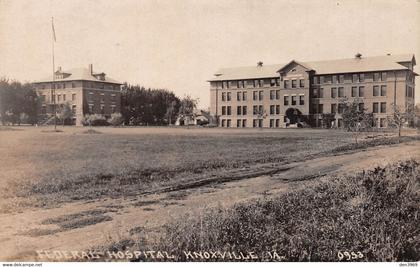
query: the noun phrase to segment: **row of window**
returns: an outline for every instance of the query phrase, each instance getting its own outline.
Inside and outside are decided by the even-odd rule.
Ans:
[[[380,85],[382,86],[375,85],[373,88],[372,96],[386,96],[387,94],[387,86],[385,85]],[[332,87],[331,90],[331,95],[330,93],[331,98],[344,97],[346,97],[344,87]],[[351,87],[351,97],[364,97],[365,95],[364,91],[365,87],[363,86],[355,86]],[[324,96],[324,88],[320,88],[318,89],[314,89],[314,97],[319,98],[323,98]]]
[[[89,109],[89,113],[93,114],[94,112],[94,104],[88,104]],[[105,114],[105,105],[101,104],[100,107],[100,112],[101,114]],[[115,113],[116,111],[116,107],[115,105],[111,105],[110,107],[111,109],[111,113]]]
[[[47,109],[45,104],[44,103],[41,107],[41,114],[45,115],[47,113]],[[71,108],[73,116],[74,115],[76,114],[76,107],[77,107],[76,105],[72,105]],[[58,106],[58,110],[59,109],[63,108],[63,105],[55,105]]]
[[[88,95],[87,99],[89,102],[93,102],[94,100],[94,92],[89,92]],[[100,102],[104,103],[105,101],[105,93],[100,93],[98,92],[100,96]],[[116,94],[111,94],[110,96],[110,100],[111,102],[115,102],[116,100]]]
[[[298,96],[293,95],[292,97],[291,95],[291,101],[290,103],[289,100],[290,97],[288,96],[284,96],[284,106],[288,106],[290,104],[293,106],[297,105],[298,102],[300,106],[301,105],[304,105],[305,103],[304,99],[304,95],[299,95],[299,99]],[[296,101],[299,100],[299,102]]]
[[[56,95],[52,95],[52,101],[50,102],[55,102],[60,103],[58,102],[63,102],[67,101],[67,97],[66,94],[58,94]],[[46,102],[46,95],[40,95],[41,100],[42,102]],[[71,94],[71,101],[76,101],[76,94]],[[56,97],[57,95],[57,99]]]
[[[244,80],[224,81],[217,81],[215,85],[217,89],[244,88],[259,88],[263,87],[268,86],[272,87],[279,86],[280,82],[280,78],[274,78],[270,79],[266,79],[248,80]]]
[[[297,88],[303,88],[305,87],[305,83],[304,79],[294,79],[290,80],[284,80],[284,89]],[[299,85],[298,83],[299,81]]]
[[[342,75],[334,75],[314,76],[313,79],[313,83],[316,84],[333,83],[331,84],[344,83],[345,78],[345,74],[340,74]],[[351,75],[351,79],[352,83],[357,83],[364,82],[365,80],[365,74],[363,73],[359,73],[357,74],[350,74],[346,77],[350,78],[350,75]],[[385,72],[375,72],[377,73],[373,73],[373,81],[376,82],[383,82],[387,80],[387,73]]]
[[[245,119],[237,119],[236,122],[236,127],[239,128],[243,128],[247,127],[247,120]],[[270,119],[269,123],[269,127],[272,128],[276,128],[280,127],[280,120],[278,119]],[[232,127],[232,123],[231,119],[222,119],[221,122],[221,127]],[[255,128],[259,127],[263,127],[263,119],[253,119],[253,125],[251,125]]]
[[[88,88],[108,89],[111,90],[119,90],[121,86],[117,85],[109,84],[97,82],[91,82],[83,81],[83,87]],[[55,82],[50,84],[52,85],[47,88],[46,85],[48,84],[41,84],[41,89],[59,89],[72,88],[76,88],[78,84],[75,82]],[[80,87],[80,83],[79,81],[79,85]]]

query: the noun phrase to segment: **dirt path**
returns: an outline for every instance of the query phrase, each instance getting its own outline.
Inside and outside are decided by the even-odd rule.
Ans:
[[[153,228],[171,220],[181,214],[199,212],[209,207],[218,205],[229,206],[240,201],[244,201],[279,194],[289,189],[294,183],[289,182],[335,174],[351,174],[363,169],[371,169],[376,166],[385,165],[391,162],[412,158],[420,160],[420,142],[412,142],[388,147],[379,147],[353,153],[349,153],[336,156],[322,157],[298,163],[289,164],[285,170],[271,175],[244,179],[225,183],[145,196],[140,196],[115,199],[104,199],[99,201],[70,203],[57,208],[27,210],[23,213],[11,214],[2,214],[0,220],[1,229],[0,234],[0,243],[2,247],[0,254],[0,260],[37,260],[36,250],[85,251],[92,247],[128,238],[134,229]]]

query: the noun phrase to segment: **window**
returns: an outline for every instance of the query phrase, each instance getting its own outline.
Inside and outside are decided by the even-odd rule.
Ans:
[[[274,126],[274,121],[275,123],[274,119],[270,119],[270,128],[273,128]]]
[[[343,113],[345,108],[345,104],[341,103],[339,103],[338,106],[338,113],[341,114]]]
[[[351,97],[357,97],[358,88],[354,86],[354,87],[351,88]]]
[[[305,87],[305,83],[304,79],[300,79],[299,81],[299,85],[301,88]]]
[[[338,128],[342,128],[343,125],[342,120],[340,117],[338,120],[337,118],[337,126]]]
[[[373,86],[373,96],[379,96],[379,86]]]
[[[231,127],[231,119],[227,119],[227,127]]]
[[[111,105],[111,113],[116,113],[116,106],[115,105]]]
[[[76,94],[72,94],[72,101],[75,101],[76,99]]]
[[[105,114],[105,106],[103,105],[100,106],[101,110],[101,114]]]
[[[240,81],[236,81],[235,84],[236,82],[236,88],[240,88]]]
[[[386,119],[384,118],[380,118],[380,127],[386,127]]]
[[[380,91],[381,96],[386,96],[386,93],[387,89],[386,85],[382,85],[381,88],[381,93]]]
[[[270,100],[274,100],[275,98],[275,90],[270,90]]]
[[[324,76],[320,76],[319,78],[320,82],[320,84],[323,84],[325,81]]]
[[[357,74],[353,74],[352,77],[352,82],[355,83],[359,82],[359,75]]]
[[[281,120],[277,119],[275,121],[275,127],[278,128],[279,126],[279,121]]]
[[[241,115],[242,113],[242,107],[241,106],[237,106],[237,115]]]
[[[231,92],[227,92],[227,101],[231,101]]]
[[[318,77],[314,76],[313,79],[313,84],[318,84]]]
[[[253,126],[254,128],[258,127],[258,120],[257,119],[253,119]]]
[[[331,104],[331,113],[336,113],[337,111],[337,104]]]
[[[270,105],[270,115],[274,115],[275,113],[275,106],[274,105]]]
[[[363,73],[359,74],[359,82],[364,82],[365,78]]]
[[[261,129],[263,126],[263,119],[259,119],[258,122],[259,125],[258,125]]]
[[[331,98],[336,98],[337,96],[337,88],[331,88]]]
[[[359,89],[359,97],[364,97],[364,86],[360,86]]]
[[[42,102],[45,102],[46,100],[46,96],[44,95],[40,95],[40,98]]]
[[[226,126],[226,121],[224,118],[221,122],[221,126],[224,127]]]
[[[300,95],[299,98],[299,105],[304,105],[304,95]]]
[[[237,101],[241,101],[241,94],[242,96],[241,92],[237,92]]]
[[[239,119],[237,119],[237,123],[236,127],[239,128],[241,127],[241,120]]]
[[[226,94],[224,91],[222,94],[222,101],[226,101]]]
[[[258,107],[259,106],[255,105],[253,107],[253,115],[257,115],[258,113]]]
[[[264,85],[264,80],[259,80],[258,82],[258,86],[261,87],[265,86]]]
[[[334,75],[332,77],[332,83],[335,84],[337,83],[337,77],[338,76]]]
[[[242,109],[242,115],[247,115],[247,106],[243,106]]]
[[[381,75],[381,81],[386,81],[387,79],[387,73],[386,72],[382,72]]]
[[[340,83],[344,83],[344,75],[339,75],[339,79],[338,82]]]
[[[285,89],[289,89],[290,85],[290,80],[284,80],[284,87]]]
[[[344,93],[344,87],[339,87],[338,90],[338,97],[344,97],[345,96]]]
[[[297,86],[297,80],[292,80],[292,88],[296,88]]]
[[[254,101],[258,100],[258,92],[257,91],[253,91],[253,99]]]
[[[248,120],[244,119],[242,121],[242,127],[246,127],[247,121]]]
[[[226,106],[222,106],[222,115],[226,115]]]
[[[73,81],[72,83],[72,88],[75,88],[76,86],[76,85]]]
[[[264,106],[260,105],[258,107],[258,114],[261,115],[263,114],[263,107]]]
[[[245,91],[243,92],[242,93],[242,100],[245,101],[247,100],[247,92]]]
[[[319,104],[318,107],[318,113],[321,114],[323,113],[323,104]]]
[[[93,113],[94,107],[94,105],[93,104],[89,104],[89,113]]]
[[[379,73],[374,73],[373,76],[373,81],[379,81]]]
[[[319,88],[319,96],[317,97],[322,98],[324,97],[324,88]]]
[[[41,110],[41,114],[45,115],[46,113],[46,106],[44,105],[42,105]]]
[[[380,109],[381,107],[381,113],[386,113],[386,102],[381,102]]]
[[[280,90],[276,90],[275,92],[275,96],[276,100],[279,100],[280,98]]]
[[[375,102],[373,104],[373,113],[379,113],[379,103]]]
[[[360,111],[364,111],[364,103],[359,103],[358,106],[358,110]]]
[[[270,86],[272,87],[276,86],[276,79],[271,79],[270,82]]]
[[[285,106],[289,105],[289,96],[284,96],[284,104]]]
[[[63,101],[66,101],[66,94],[63,94]]]
[[[231,106],[227,106],[227,115],[232,115],[231,108]]]
[[[280,105],[276,105],[276,114],[280,114]]]
[[[296,105],[296,96],[292,96],[291,104],[294,105]]]
[[[264,91],[259,91],[259,100],[262,101],[263,99],[263,95]]]
[[[101,93],[100,100],[101,102],[105,102],[105,98],[103,93]]]
[[[61,95],[57,95],[57,102],[60,102],[61,100]]]

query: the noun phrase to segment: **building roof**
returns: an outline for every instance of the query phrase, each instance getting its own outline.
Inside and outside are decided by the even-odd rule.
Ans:
[[[94,72],[93,75],[91,73],[89,69],[90,68],[75,68],[71,69],[62,71],[60,72],[66,74],[71,74],[65,78],[61,79],[55,79],[54,82],[73,81],[77,80],[92,81],[103,82],[107,83],[120,84],[123,84],[105,75],[104,80],[99,79],[94,76],[92,76],[98,74],[102,74]],[[53,82],[52,75],[50,75],[50,76],[40,80],[34,82],[34,83],[49,82]]]
[[[320,75],[324,74],[345,73],[367,72],[391,70],[403,70],[408,68],[398,63],[399,62],[409,62],[413,60],[415,61],[414,54],[406,54],[402,55],[390,55],[370,57],[353,58],[333,60],[320,61],[302,62],[293,60],[286,64],[281,64],[262,66],[236,67],[237,68],[224,68],[220,69],[216,72],[215,76],[208,81],[236,80],[243,79],[248,79],[271,78],[280,76],[277,72],[293,62],[300,64],[309,69],[315,71],[315,74]]]

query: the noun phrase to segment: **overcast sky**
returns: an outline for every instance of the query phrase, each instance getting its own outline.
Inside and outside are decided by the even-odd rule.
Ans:
[[[255,65],[259,61],[269,64],[287,63],[292,59],[304,61],[321,60],[353,57],[358,51],[365,56],[406,53],[415,53],[420,65],[420,0],[380,0],[376,1],[360,0],[345,1],[313,0],[241,0],[140,0],[101,0],[40,0],[34,1],[0,0],[0,75],[23,81],[33,81],[49,75],[52,71],[51,46],[51,17],[54,16],[56,35],[55,51],[56,65],[65,69],[88,66],[92,62],[95,70],[105,72],[109,76],[122,82],[137,83],[150,87],[172,89],[179,97],[187,94],[200,98],[200,107],[209,107],[209,91],[207,81],[219,67]],[[419,79],[417,79],[417,101],[420,101]]]

